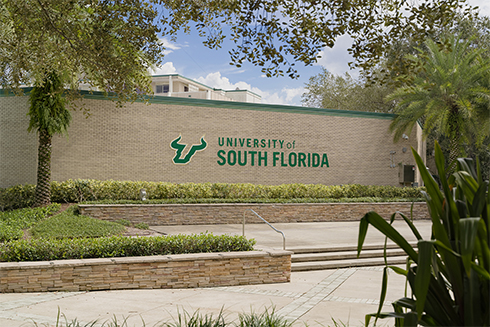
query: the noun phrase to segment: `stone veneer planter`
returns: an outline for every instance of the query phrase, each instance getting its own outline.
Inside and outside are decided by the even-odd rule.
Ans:
[[[289,282],[291,270],[291,252],[285,251],[270,250],[264,251],[209,253],[161,256],[109,258],[31,262],[18,262],[0,263],[0,293],[10,293],[56,291],[80,291],[136,289],[185,288],[242,285]]]
[[[375,211],[385,218],[389,218],[394,212],[399,211],[410,217],[411,202],[391,202],[389,203],[335,203],[251,204],[118,204],[85,204],[79,205],[81,213],[99,219],[113,221],[124,219],[137,223],[146,223],[153,226],[176,225],[219,224],[238,224],[242,222],[245,210],[250,209],[254,210],[265,219],[272,223],[313,222],[346,221],[359,221],[368,211]],[[425,202],[414,203],[413,213],[414,219],[429,219],[428,209]],[[249,212],[246,223],[261,222]]]

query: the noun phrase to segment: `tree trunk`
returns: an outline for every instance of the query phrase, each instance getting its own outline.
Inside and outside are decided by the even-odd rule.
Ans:
[[[458,108],[454,103],[451,108],[449,123],[450,134],[449,136],[450,140],[449,157],[448,168],[446,174],[447,179],[451,174],[455,172],[457,164],[457,158],[459,158],[461,153],[461,138],[460,127],[458,121]]]
[[[35,197],[35,206],[43,206],[51,204],[51,155],[52,147],[51,140],[52,138],[46,130],[39,130],[39,138],[38,159],[37,182]]]

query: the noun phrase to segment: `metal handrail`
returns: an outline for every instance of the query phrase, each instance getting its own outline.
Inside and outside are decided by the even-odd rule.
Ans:
[[[243,214],[243,220],[242,231],[242,235],[245,236],[245,215],[246,211],[250,211],[253,213],[268,225],[275,231],[281,234],[283,238],[283,250],[287,249],[286,248],[286,242],[284,233],[282,231],[278,230],[267,221],[258,214],[252,209],[246,209]]]

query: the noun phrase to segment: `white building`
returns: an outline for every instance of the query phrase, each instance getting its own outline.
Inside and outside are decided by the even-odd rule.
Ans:
[[[234,90],[228,90],[216,89],[177,74],[170,74],[166,75],[156,75],[152,76],[152,88],[155,96],[164,96],[201,99],[244,102],[253,103],[261,103],[261,96],[248,90],[242,90],[238,89]]]

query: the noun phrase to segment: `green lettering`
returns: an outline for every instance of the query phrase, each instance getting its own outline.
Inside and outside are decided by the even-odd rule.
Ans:
[[[235,151],[234,150],[230,150],[227,155],[228,163],[230,166],[234,166],[236,163],[237,156]]]
[[[267,166],[267,152],[263,152],[263,156],[261,156],[262,152],[260,150],[258,153],[258,165],[261,166],[262,166],[262,162],[264,162],[264,166]]]
[[[246,141],[247,143],[247,147],[251,147],[251,140],[249,137]]]
[[[253,141],[253,145],[254,149],[255,147],[259,147],[259,140],[258,139],[254,139]]]
[[[251,166],[254,166],[255,160],[255,154],[257,154],[257,151],[249,151],[249,152],[251,156]]]
[[[227,153],[223,150],[219,150],[217,154],[218,156],[222,161],[220,163],[220,160],[217,161],[218,164],[221,165],[221,166],[226,164],[226,160],[224,156],[223,155]]]
[[[311,167],[311,153],[308,153],[308,167]]]
[[[306,155],[307,154],[299,152],[301,153],[298,153],[298,167],[301,167],[301,163],[303,163],[303,167],[306,167],[306,162],[305,164],[306,156]]]
[[[243,147],[245,143],[245,139],[239,139],[239,143],[241,147]]]
[[[280,143],[281,149],[283,148],[284,140],[279,140],[278,142]]]
[[[320,155],[317,153],[313,153],[312,156],[312,167],[319,167],[320,163]]]
[[[279,160],[279,152],[273,152],[273,165],[275,168],[276,164],[276,161]]]
[[[284,152],[281,152],[281,167],[287,167],[287,165],[284,161]]]
[[[247,163],[247,151],[243,151],[243,163],[241,159],[242,155],[242,151],[238,151],[238,164],[241,166],[245,166]]]
[[[327,154],[323,154],[322,159],[321,167],[323,167],[325,164],[328,168],[329,167],[329,163],[328,161]]]
[[[232,147],[233,145],[233,138],[227,138],[227,146]]]
[[[296,166],[297,162],[297,154],[295,152],[291,152],[289,155],[289,166],[294,167]]]
[[[267,140],[263,139],[261,141],[261,147],[264,148],[266,147],[266,141]]]

